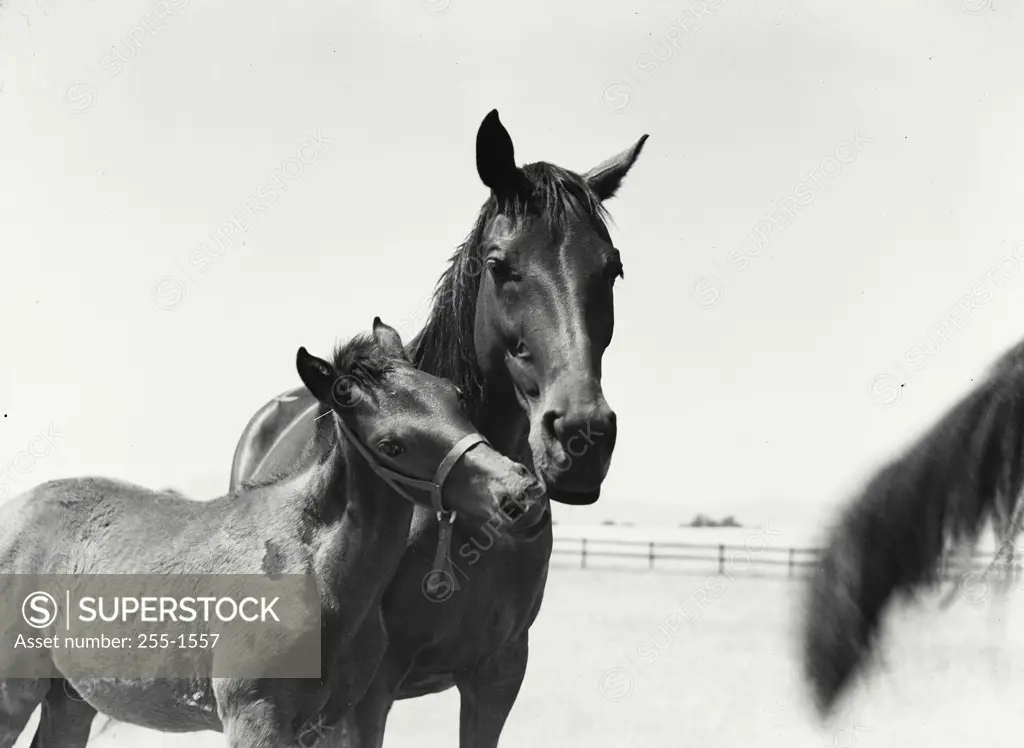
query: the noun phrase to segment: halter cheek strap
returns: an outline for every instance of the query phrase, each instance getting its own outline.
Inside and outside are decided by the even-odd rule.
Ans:
[[[491,445],[481,433],[468,434],[453,445],[436,470],[432,480],[413,478],[380,464],[372,453],[355,435],[339,416],[335,419],[344,435],[366,461],[369,467],[397,493],[403,498],[415,504],[419,503],[404,489],[402,484],[429,492],[432,505],[438,515],[438,542],[431,573],[435,578],[442,574],[447,574],[454,591],[459,589],[450,556],[452,526],[457,512],[444,510],[442,492],[444,483],[452,469],[465,454],[480,443]]]
[[[437,469],[433,480],[438,489],[432,491],[432,502],[437,514],[438,526],[438,541],[432,568],[432,577],[436,582],[443,572],[448,575],[454,592],[460,589],[451,558],[450,552],[452,533],[452,526],[456,517],[456,511],[445,511],[442,502],[441,489],[445,480],[463,454],[482,442],[489,445],[485,437],[478,433],[473,433],[466,436],[454,445]]]

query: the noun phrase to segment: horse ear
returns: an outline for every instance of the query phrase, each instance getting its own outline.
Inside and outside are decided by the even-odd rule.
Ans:
[[[649,136],[645,133],[632,147],[609,159],[585,174],[584,178],[592,189],[603,202],[615,195],[625,177],[639,156]]]
[[[296,358],[296,367],[301,380],[310,392],[322,403],[331,403],[333,385],[338,378],[338,374],[332,365],[326,361],[309,354],[305,347],[299,347]]]
[[[375,317],[373,323],[373,336],[376,342],[390,357],[409,361],[399,334],[395,329],[384,323],[379,317]]]
[[[513,142],[509,134],[500,121],[496,108],[485,117],[478,130],[476,142],[476,159],[478,173],[483,183],[499,196],[516,190],[520,181],[515,159]]]

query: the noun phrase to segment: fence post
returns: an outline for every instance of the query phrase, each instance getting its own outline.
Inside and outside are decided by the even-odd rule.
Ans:
[[[652,540],[648,545],[649,568],[653,570],[654,566],[655,558],[654,543]]]
[[[791,547],[788,554],[788,576],[791,577],[793,576],[794,566],[794,559],[795,549]]]
[[[581,542],[581,568],[586,568],[587,544],[587,539],[582,537]]]
[[[725,557],[724,553],[725,549],[725,545],[720,543],[718,547],[719,551],[718,557],[719,565],[718,573],[720,574],[724,573],[724,567]]]

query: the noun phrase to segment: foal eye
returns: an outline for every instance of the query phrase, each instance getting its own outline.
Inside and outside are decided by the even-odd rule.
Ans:
[[[519,340],[513,351],[513,355],[517,358],[524,359],[529,359],[530,355],[529,350],[524,342],[521,340]]]
[[[378,444],[378,450],[385,455],[392,458],[397,456],[404,452],[404,447],[397,443],[390,441],[383,441]]]

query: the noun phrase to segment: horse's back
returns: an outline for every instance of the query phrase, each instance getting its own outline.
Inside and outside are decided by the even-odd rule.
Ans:
[[[232,465],[230,490],[235,491],[245,482],[258,481],[280,473],[292,471],[299,463],[306,445],[315,430],[314,421],[319,403],[305,387],[298,387],[270,400],[255,413],[246,426],[237,444]]]
[[[53,480],[39,485],[17,496],[0,507],[0,573],[12,574],[51,573],[48,563],[58,556],[67,555],[60,545],[64,529],[82,524],[84,518],[97,504],[108,500],[111,495],[122,495],[129,498],[154,492],[130,483],[101,478],[88,477]]]
[[[34,560],[38,559],[43,546],[43,538],[38,529],[40,518],[36,515],[40,508],[36,499],[40,486],[19,494],[0,507],[0,574],[24,574],[36,572]]]
[[[154,491],[132,483],[100,477],[80,477],[46,482],[11,500],[0,509],[0,573],[41,574],[79,573],[89,569],[94,573],[165,573],[169,571],[209,573],[215,565],[215,540],[229,520],[245,519],[252,506],[223,501],[197,502],[177,494]]]

